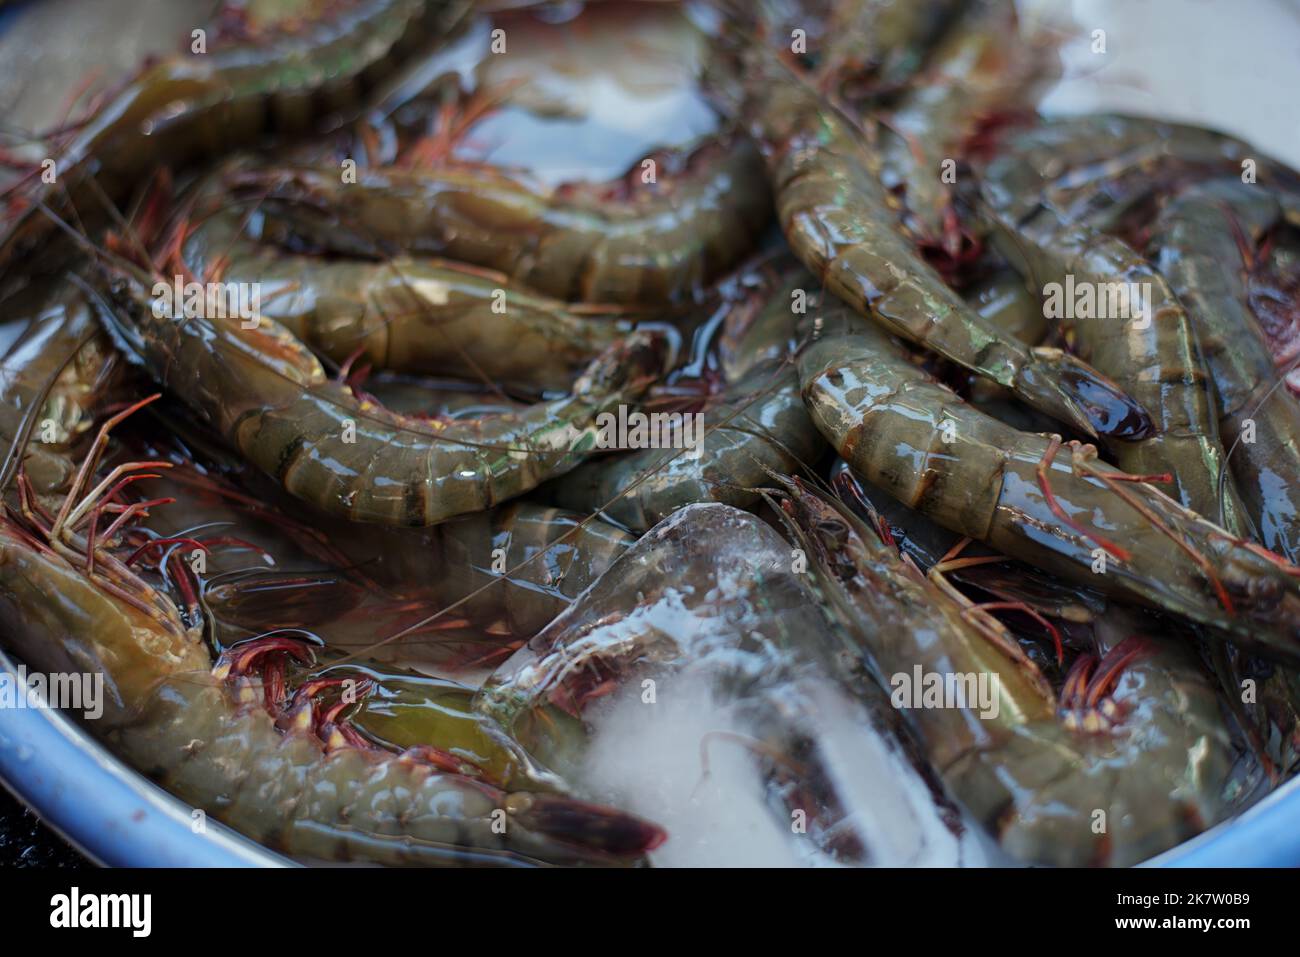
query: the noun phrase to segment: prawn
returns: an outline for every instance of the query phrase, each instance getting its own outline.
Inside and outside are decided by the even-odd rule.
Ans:
[[[349,520],[396,525],[430,525],[459,514],[487,509],[575,466],[596,443],[598,414],[633,401],[661,371],[670,351],[662,335],[640,330],[621,340],[594,361],[563,398],[533,404],[521,414],[445,422],[406,419],[376,407],[326,375],[318,360],[279,324],[260,315],[248,321],[186,314],[182,304],[161,296],[140,270],[119,266],[111,270],[112,301],[103,303],[102,317],[120,347],[139,362],[246,457],[296,497]]]
[[[1142,861],[1223,820],[1231,812],[1225,793],[1233,749],[1214,692],[1192,649],[1170,639],[1130,632],[1143,624],[1114,612],[1100,620],[1091,649],[1077,656],[1058,694],[1044,693],[1019,661],[978,633],[967,610],[901,558],[893,547],[846,509],[792,482],[786,484],[786,509],[817,574],[838,601],[846,624],[882,682],[888,682],[948,789],[1009,854],[1029,864],[1128,866]],[[918,707],[898,693],[917,676],[934,675],[947,683],[987,680],[991,699],[960,697],[955,707]]]
[[[1152,476],[1130,476],[1095,460],[1095,448],[1074,444],[1063,456],[1061,438],[1021,432],[972,408],[909,361],[896,341],[843,309],[822,315],[814,340],[798,359],[802,390],[814,422],[855,473],[942,526],[1023,561],[1114,597],[1165,611],[1209,627],[1214,634],[1276,658],[1300,661],[1300,573],[1283,559],[1233,535],[1155,489]]]
[[[383,263],[324,259],[261,248],[241,235],[234,216],[227,212],[204,220],[182,240],[182,266],[187,273],[234,287],[257,288],[262,316],[278,323],[306,345],[338,363],[365,362],[389,371],[443,375],[463,373],[468,366],[482,379],[536,393],[565,391],[580,371],[630,331],[633,324],[607,316],[581,315],[564,304],[511,283],[505,276],[444,260],[400,257]]]
[[[877,161],[849,123],[795,76],[762,72],[766,82],[755,82],[747,111],[754,136],[763,150],[776,197],[779,220],[792,249],[829,291],[881,326],[1009,389],[1029,405],[1086,434],[1133,438],[1145,434],[1151,425],[1144,411],[1112,382],[1060,349],[1027,346],[986,323],[923,259],[895,223],[897,216],[876,172]]]
[[[1300,403],[1284,388],[1277,388],[1277,374],[1273,360],[1250,303],[1246,277],[1258,247],[1268,231],[1280,222],[1282,213],[1274,194],[1264,186],[1228,180],[1192,187],[1169,202],[1156,221],[1150,243],[1154,262],[1189,313],[1208,369],[1214,381],[1220,434],[1232,438],[1227,460],[1261,543],[1291,561],[1300,556],[1300,417]],[[1242,263],[1238,269],[1229,268],[1234,259]]]
[[[113,476],[92,487],[99,455],[121,414],[106,422],[53,524],[26,509],[0,517],[0,618],[10,645],[33,667],[103,673],[107,692],[104,713],[92,729],[130,763],[197,807],[203,807],[251,838],[306,858],[397,864],[628,863],[663,840],[664,833],[651,824],[612,809],[553,794],[506,790],[474,776],[446,771],[435,757],[415,747],[398,753],[363,745],[339,729],[337,710],[330,708],[324,723],[312,722],[313,708],[291,710],[283,730],[264,704],[268,685],[259,670],[270,659],[302,651],[274,640],[237,648],[212,666],[199,629],[186,627],[168,596],[112,558],[113,538],[79,534],[77,519],[113,502]],[[101,570],[92,577],[87,565],[97,553]]]
[[[747,138],[735,134],[660,155],[654,189],[633,189],[621,183],[548,191],[506,171],[490,167],[451,164],[428,170],[372,169],[358,171],[355,182],[344,183],[335,169],[241,170],[228,180],[235,190],[255,188],[266,214],[297,239],[336,253],[386,259],[396,250],[448,258],[495,270],[544,294],[568,301],[661,305],[693,297],[743,257],[770,216],[770,197],[757,153]]]
[[[93,218],[103,197],[119,202],[164,156],[171,167],[223,152],[232,143],[250,143],[272,130],[287,136],[308,133],[322,117],[359,111],[364,93],[402,65],[429,37],[443,36],[468,16],[473,6],[461,0],[351,0],[342,4],[330,2],[335,15],[264,24],[255,36],[214,37],[213,50],[187,51],[147,67],[103,106],[56,158],[57,181],[42,194],[58,210],[64,193],[84,222]],[[44,238],[52,227],[39,202],[31,202],[0,245],[0,263],[8,263]]]

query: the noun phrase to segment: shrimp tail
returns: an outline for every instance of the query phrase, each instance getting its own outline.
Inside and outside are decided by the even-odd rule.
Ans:
[[[611,808],[559,796],[536,793],[520,793],[510,796],[508,807],[511,818],[526,829],[564,843],[580,844],[620,857],[637,855],[658,848],[667,838],[667,833],[657,825]]]
[[[1147,437],[1152,431],[1151,419],[1120,387],[1069,353],[1054,347],[1037,347],[1031,350],[1033,361],[1020,369],[1017,391],[1035,406],[1093,438],[1101,436],[1126,441],[1136,441]]]

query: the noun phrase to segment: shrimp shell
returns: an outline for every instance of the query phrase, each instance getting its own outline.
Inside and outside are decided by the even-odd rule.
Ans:
[[[161,385],[172,390],[252,462],[301,499],[350,520],[395,525],[430,525],[459,514],[487,509],[574,467],[596,443],[595,416],[634,400],[661,370],[670,351],[661,336],[636,332],[596,359],[565,398],[538,403],[519,414],[442,423],[403,419],[354,396],[345,386],[328,379],[316,358],[282,327],[261,315],[250,323],[175,314],[180,305],[153,298],[136,278],[115,280],[114,303],[101,312],[122,349],[144,363]]]
[[[1162,609],[1211,628],[1218,636],[1285,660],[1300,661],[1300,579],[1291,565],[1240,540],[1156,490],[1090,458],[1085,448],[1060,453],[1047,436],[1020,432],[972,408],[909,361],[895,341],[843,310],[821,318],[821,336],[800,356],[800,379],[814,422],[858,475],[950,530],[988,544],[996,550],[1118,598]]]
[[[764,152],[777,201],[778,218],[794,252],[833,294],[885,328],[1007,388],[1035,408],[1090,435],[1137,436],[1151,426],[1144,412],[1112,383],[1081,362],[1055,349],[1030,348],[987,323],[925,262],[896,224],[897,216],[873,169],[878,164],[848,123],[797,78],[768,69],[747,107],[752,129]]]

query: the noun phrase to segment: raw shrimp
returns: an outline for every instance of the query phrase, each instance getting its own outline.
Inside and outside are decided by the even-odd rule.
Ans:
[[[334,17],[315,17],[267,27],[268,36],[225,42],[216,37],[213,50],[173,56],[145,69],[98,112],[56,160],[57,180],[50,193],[57,199],[65,188],[83,221],[99,213],[101,195],[117,201],[160,161],[175,167],[201,157],[220,155],[233,143],[252,143],[269,130],[289,136],[308,132],[321,116],[334,117],[357,111],[367,90],[402,64],[428,38],[442,35],[467,16],[472,6],[462,0],[352,0],[344,5],[331,1]],[[6,261],[49,231],[51,223],[34,204],[0,247],[0,263]]]
[[[959,224],[953,197],[958,162],[983,126],[1031,108],[1042,87],[1052,79],[1054,52],[1042,38],[1022,37],[1013,0],[975,0],[939,44],[923,74],[891,109],[881,131],[881,179],[886,188],[902,193],[905,225],[916,243],[955,258],[962,254],[963,224]],[[953,163],[952,178],[945,178],[944,163]]]
[[[315,357],[282,327],[261,315],[248,322],[182,314],[182,304],[155,296],[138,273],[117,272],[112,303],[102,313],[119,344],[253,463],[280,482],[292,495],[351,520],[394,525],[430,525],[459,514],[487,509],[575,466],[597,442],[596,416],[633,400],[662,370],[669,351],[661,335],[638,331],[617,343],[587,368],[567,397],[535,404],[519,415],[450,422],[403,419],[353,395],[343,384],[329,380]]]
[[[1032,406],[1086,434],[1135,438],[1151,427],[1145,413],[1115,385],[1060,349],[1030,348],[985,323],[920,255],[894,223],[897,217],[873,169],[877,162],[848,123],[797,78],[767,69],[754,84],[748,112],[754,134],[764,151],[777,200],[778,218],[794,252],[831,292],[886,328],[1005,387]]]
[[[729,506],[711,503],[685,506],[644,535],[572,607],[498,669],[483,687],[479,704],[530,752],[564,775],[580,766],[585,736],[580,723],[593,704],[625,686],[654,684],[656,701],[673,694],[689,678],[705,677],[719,700],[733,707],[751,733],[774,799],[807,817],[809,837],[822,849],[849,861],[869,857],[871,848],[900,838],[876,833],[868,814],[846,819],[834,767],[837,748],[840,759],[876,769],[875,796],[884,802],[888,781],[926,791],[887,730],[892,719],[877,690],[840,670],[845,638],[834,630],[787,543],[764,521]],[[830,715],[846,711],[851,715],[851,734],[832,731]],[[851,705],[836,692],[841,681],[851,684],[857,701]]]
[[[1120,617],[1101,619],[1094,651],[1078,656],[1058,697],[1043,694],[1023,665],[972,628],[969,610],[958,605],[852,514],[791,483],[787,506],[813,567],[840,602],[846,624],[882,681],[889,682],[948,788],[1010,854],[1030,864],[1067,866],[1136,864],[1222,820],[1231,810],[1224,794],[1233,749],[1210,681],[1204,676],[1193,650],[1170,639],[1125,633],[1143,623]],[[922,706],[921,690],[931,674],[959,694],[949,706]],[[980,682],[987,682],[988,700],[975,692]],[[902,694],[913,681],[912,697]]]
[[[1272,191],[1261,185],[1228,180],[1192,187],[1168,203],[1156,221],[1150,242],[1155,264],[1189,313],[1216,390],[1220,432],[1230,450],[1227,460],[1261,542],[1293,563],[1300,555],[1300,404],[1286,389],[1277,387],[1278,374],[1250,303],[1246,277],[1261,240],[1281,219],[1283,213]]]
[[[701,422],[703,430],[693,449],[650,449],[608,458],[595,458],[553,484],[550,498],[561,506],[587,512],[599,511],[628,528],[644,531],[683,505],[710,500],[744,508],[757,502],[769,468],[787,472],[815,462],[824,447],[804,408],[791,358],[796,320],[794,293],[812,294],[810,276],[780,286],[755,318],[742,302],[732,312],[743,327],[733,332],[735,352],[748,360],[724,362],[725,388],[716,404],[706,400]],[[775,341],[777,348],[764,350],[762,344]]]
[[[608,317],[584,317],[569,311],[562,303],[513,284],[503,276],[444,260],[399,258],[383,263],[331,260],[264,250],[239,235],[235,218],[224,213],[206,221],[185,241],[184,265],[193,275],[259,289],[262,316],[279,323],[306,345],[338,362],[366,361],[381,369],[442,375],[471,373],[491,382],[535,393],[566,391],[580,371],[631,330],[631,324]]]
[[[93,455],[80,471],[67,503],[51,526],[36,518],[0,520],[0,620],[10,644],[32,668],[104,674],[107,702],[93,730],[129,762],[199,808],[204,808],[251,838],[306,858],[400,864],[618,863],[631,861],[665,837],[655,826],[620,812],[556,795],[503,790],[477,778],[439,770],[439,763],[417,748],[398,754],[357,745],[345,734],[339,737],[332,712],[323,726],[302,726],[303,712],[290,712],[290,726],[282,733],[262,702],[267,688],[253,665],[292,650],[275,644],[238,648],[213,670],[200,633],[185,627],[169,598],[118,563],[105,572],[112,541],[86,540],[75,532],[78,517],[111,502],[102,496],[111,479],[88,492],[95,470]],[[99,558],[101,570],[91,579],[85,567],[92,553]]]
[[[1219,635],[1274,657],[1300,661],[1300,581],[1294,565],[1237,538],[1144,483],[1095,460],[1095,449],[1075,445],[1060,455],[1060,438],[1021,432],[975,410],[910,362],[896,342],[843,309],[821,316],[819,336],[800,357],[800,382],[814,422],[857,474],[948,529],[987,544],[998,551],[1113,596],[1167,611],[1212,628]]]
[[[1278,189],[1285,214],[1290,215],[1300,188],[1300,175],[1241,140],[1201,127],[1126,115],[1102,113],[1040,120],[1031,127],[1015,130],[988,147],[994,152],[988,164],[997,173],[981,186],[996,208],[1010,208],[1020,203],[1020,212],[1028,214],[1039,201],[1058,211],[1065,220],[1105,230],[1115,225],[1127,210],[1158,192],[1166,191],[1190,179],[1251,173],[1258,181]],[[1006,151],[1011,158],[999,161],[999,152]]]
[[[1070,219],[1037,190],[1013,191],[1013,186],[1040,173],[1029,168],[1031,154],[1021,154],[1013,143],[986,168],[982,181],[986,204],[994,221],[999,248],[1016,267],[1048,296],[1054,289],[1064,330],[1081,357],[1112,378],[1153,418],[1153,432],[1109,444],[1120,467],[1135,475],[1172,474],[1174,495],[1181,503],[1234,532],[1242,530],[1242,506],[1227,473],[1218,433],[1213,394],[1192,324],[1169,284],[1151,263],[1121,239]]]
[[[0,443],[11,450],[23,449],[26,477],[38,494],[63,490],[72,476],[65,449],[89,425],[94,407],[109,395],[117,381],[120,363],[98,327],[92,308],[82,293],[65,278],[37,284],[0,304],[7,323],[22,323],[22,329],[0,356]],[[20,443],[22,423],[28,418],[33,402],[44,406],[32,421],[34,430],[31,444]]]
[[[569,301],[658,305],[695,296],[746,253],[770,216],[770,197],[757,153],[745,137],[733,136],[658,156],[655,187],[588,186],[548,192],[502,170],[481,166],[452,165],[430,170],[359,170],[355,182],[344,183],[337,169],[242,171],[231,175],[234,186],[254,187],[266,213],[298,237],[334,252],[384,258],[396,250],[451,258],[495,270],[545,294]],[[642,175],[640,166],[629,177]]]

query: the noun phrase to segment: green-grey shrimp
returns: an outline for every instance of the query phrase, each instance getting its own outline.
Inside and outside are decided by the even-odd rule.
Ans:
[[[311,131],[321,117],[336,117],[360,110],[365,93],[397,68],[428,38],[443,35],[467,15],[472,6],[462,0],[349,0],[345,3],[310,0],[315,6],[331,8],[332,16],[309,15],[259,25],[258,36],[212,36],[212,50],[191,46],[187,51],[147,67],[99,111],[56,160],[57,181],[50,189],[55,204],[65,188],[80,216],[87,221],[100,212],[100,195],[118,201],[160,162],[176,167],[199,158],[218,155],[234,143],[253,143],[269,131],[293,136]],[[2,263],[48,233],[52,224],[35,203],[9,233],[0,252]]]
[[[770,198],[759,157],[749,140],[736,135],[659,155],[654,185],[582,184],[550,191],[498,168],[452,164],[426,170],[370,169],[357,171],[356,182],[344,182],[337,169],[244,170],[230,175],[233,186],[253,187],[265,213],[299,239],[338,253],[385,258],[398,251],[446,257],[498,271],[542,293],[568,301],[660,305],[693,297],[745,255],[770,216]],[[625,179],[640,178],[644,171],[640,166]]]
[[[874,170],[878,163],[850,123],[796,77],[767,70],[762,83],[755,81],[747,110],[754,134],[765,154],[776,197],[778,218],[794,252],[831,292],[885,328],[1007,388],[1030,405],[1088,435],[1141,436],[1151,426],[1145,413],[1119,387],[1080,361],[1058,349],[1026,346],[985,323],[920,255],[896,223],[897,215]]]
[[[814,422],[858,475],[950,530],[982,542],[1003,553],[1121,599],[1164,610],[1209,627],[1220,636],[1277,658],[1300,661],[1300,571],[1279,557],[1234,536],[1144,482],[1097,461],[1093,447],[1072,443],[1067,450],[1059,437],[1021,432],[975,410],[912,363],[897,342],[843,309],[820,317],[820,335],[800,356],[800,379]]]
[[[1189,313],[1206,364],[1215,384],[1220,434],[1230,450],[1226,459],[1261,543],[1294,562],[1300,554],[1300,402],[1278,383],[1278,372],[1252,308],[1246,276],[1262,239],[1281,220],[1282,210],[1273,192],[1265,186],[1225,179],[1190,188],[1167,204],[1154,224],[1150,244],[1154,262]]]
[[[1242,530],[1242,506],[1227,472],[1220,442],[1212,388],[1187,311],[1154,265],[1121,238],[1071,219],[1038,190],[1022,188],[1024,180],[1047,176],[1031,167],[1033,152],[1020,152],[1013,139],[985,169],[981,184],[1000,250],[1028,278],[1040,287],[1080,357],[1114,379],[1150,416],[1154,426],[1151,433],[1109,443],[1119,466],[1135,475],[1171,475],[1177,500],[1235,533]]]
[[[264,703],[278,685],[265,670],[271,660],[294,651],[272,638],[259,645],[237,647],[213,667],[199,629],[186,628],[167,594],[143,580],[114,555],[114,541],[85,534],[82,519],[112,502],[116,471],[92,489],[98,456],[118,415],[107,423],[53,522],[26,508],[0,518],[0,616],[8,644],[33,668],[104,674],[107,701],[93,730],[130,763],[178,795],[252,838],[295,855],[318,860],[405,864],[626,863],[664,840],[659,828],[622,812],[553,794],[506,790],[477,776],[445,771],[440,760],[416,747],[399,753],[362,744],[339,729],[335,709],[312,721],[312,710],[288,710],[283,731]]]
[[[279,323],[306,345],[338,363],[367,362],[380,369],[437,375],[473,374],[492,383],[533,393],[566,391],[579,372],[630,330],[632,324],[609,317],[578,315],[559,302],[510,282],[506,277],[446,260],[399,258],[381,263],[295,255],[257,246],[241,236],[227,213],[189,233],[183,252],[184,268],[197,277],[219,279],[228,285],[258,288],[262,316]]]
[[[1012,149],[1020,161],[1005,163],[985,189],[993,193],[995,206],[1009,207],[1013,202],[1038,199],[1060,212],[1064,219],[1107,231],[1117,225],[1127,211],[1158,193],[1170,191],[1197,179],[1236,175],[1274,187],[1289,219],[1294,213],[1300,188],[1300,174],[1244,141],[1203,127],[1120,114],[1103,113],[1038,120],[1033,126],[1018,128],[986,145],[996,161],[997,150]]]
[[[428,525],[512,498],[577,465],[597,442],[596,416],[634,401],[661,371],[670,350],[661,334],[636,331],[607,350],[576,380],[568,396],[534,404],[521,414],[448,422],[408,419],[386,412],[326,375],[317,358],[279,324],[255,313],[249,320],[198,316],[166,292],[166,282],[147,288],[140,272],[120,268],[114,273],[112,299],[101,311],[118,344],[254,464],[294,495],[327,511],[357,521],[395,525]]]
[[[1019,661],[972,627],[970,612],[899,556],[896,549],[848,511],[792,482],[788,487],[788,511],[814,568],[837,599],[847,626],[880,680],[892,686],[894,703],[905,710],[948,789],[1008,853],[1029,864],[1066,866],[1135,864],[1200,832],[1231,813],[1225,793],[1233,749],[1214,691],[1192,648],[1167,637],[1131,634],[1128,629],[1142,626],[1114,611],[1100,621],[1093,648],[1077,657],[1058,695],[1045,694]],[[941,688],[958,689],[951,706],[929,706],[921,692],[936,680]]]

